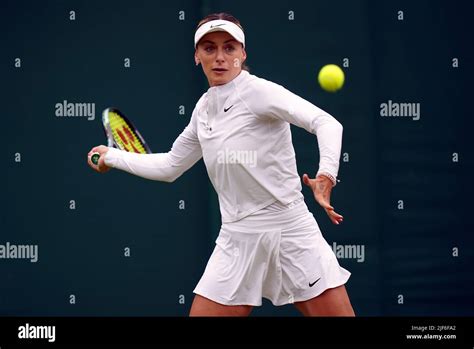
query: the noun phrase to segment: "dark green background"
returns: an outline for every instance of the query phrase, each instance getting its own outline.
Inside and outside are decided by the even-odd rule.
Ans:
[[[472,198],[472,138],[467,134],[472,124],[471,86],[473,57],[472,7],[463,2],[431,1],[307,1],[2,1],[0,5],[0,75],[2,119],[0,244],[39,244],[39,262],[0,259],[0,315],[68,315],[180,316],[188,313],[196,284],[213,249],[220,223],[217,201],[202,160],[173,184],[148,181],[117,171],[98,176],[86,164],[86,154],[92,146],[105,142],[99,115],[108,106],[117,106],[134,121],[154,152],[165,152],[189,121],[195,102],[209,88],[200,67],[195,67],[193,59],[193,37],[196,24],[206,13],[228,11],[240,19],[246,31],[248,64],[255,75],[277,82],[334,115],[344,126],[343,153],[348,153],[350,162],[341,162],[338,185],[333,192],[332,203],[346,218],[341,227],[333,226],[305,187],[302,191],[328,242],[365,245],[365,262],[357,263],[355,259],[341,259],[340,264],[353,273],[347,287],[357,315],[474,315],[474,302]],[[319,160],[315,136],[292,126],[299,173],[315,174]],[[344,88],[335,95],[322,91],[316,82],[320,67],[331,62],[342,66],[343,58],[349,58]],[[379,104],[389,101],[421,103],[421,119],[381,118]],[[96,104],[96,120],[55,117],[55,104],[63,101]],[[298,315],[292,306],[274,307],[266,300],[263,307],[255,309],[253,315]],[[76,21],[69,21],[69,10],[76,11]],[[459,68],[452,68],[452,57],[459,58]],[[124,257],[124,247],[131,247],[131,258]],[[14,68],[14,60],[21,57],[22,68]],[[459,153],[459,163],[451,162],[453,152]],[[131,68],[124,68],[124,58],[131,58]],[[76,210],[69,210],[69,200],[76,200]],[[459,247],[459,257],[452,257],[452,247]],[[404,201],[404,210],[397,210],[398,199]],[[396,19],[399,10],[404,11],[404,21]],[[21,153],[21,164],[14,161],[15,153]],[[185,21],[178,20],[179,11],[185,11]],[[294,11],[295,20],[288,21],[288,11]],[[180,105],[185,106],[186,115],[178,115]],[[76,295],[76,304],[69,304],[70,294]],[[185,200],[185,210],[179,210],[179,200]],[[398,295],[404,295],[404,304],[398,304]],[[180,294],[185,296],[185,304],[179,304]]]

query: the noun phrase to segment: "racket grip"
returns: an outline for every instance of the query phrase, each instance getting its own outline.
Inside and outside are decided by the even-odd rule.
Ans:
[[[98,165],[100,157],[100,153],[96,152],[94,152],[91,156],[91,161],[94,165]]]

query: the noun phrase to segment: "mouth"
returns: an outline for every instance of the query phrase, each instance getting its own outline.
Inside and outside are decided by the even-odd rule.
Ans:
[[[212,71],[218,73],[223,73],[227,71],[227,69],[221,68],[213,68]]]

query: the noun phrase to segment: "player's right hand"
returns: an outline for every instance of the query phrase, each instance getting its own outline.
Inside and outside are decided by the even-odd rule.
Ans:
[[[99,146],[93,147],[88,154],[87,159],[88,164],[91,168],[100,173],[104,173],[110,170],[110,167],[105,164],[105,156],[108,151],[108,147],[104,146],[105,145],[101,145]],[[99,153],[100,155],[98,165],[96,165],[91,161],[91,157],[93,153]]]

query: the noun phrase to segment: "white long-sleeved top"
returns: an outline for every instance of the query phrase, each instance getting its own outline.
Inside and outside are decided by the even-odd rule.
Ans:
[[[148,154],[129,153],[111,147],[105,157],[106,165],[149,179],[170,182],[176,179],[203,157],[209,177],[218,195],[221,214],[223,223],[234,222],[277,201],[285,205],[302,197],[300,177],[297,172],[296,161],[291,135],[290,124],[301,127],[316,135],[319,147],[320,161],[317,175],[325,173],[337,178],[342,141],[342,125],[333,117],[314,105],[277,84],[242,71],[236,78],[226,84],[209,88],[199,100],[196,105],[189,124],[174,142],[170,151],[166,153]]]

